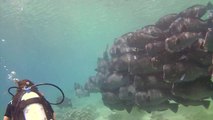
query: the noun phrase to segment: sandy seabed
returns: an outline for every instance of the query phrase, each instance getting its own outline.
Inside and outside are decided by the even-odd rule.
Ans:
[[[202,106],[191,106],[187,107],[180,105],[177,113],[173,113],[173,112],[169,110],[163,111],[157,111],[150,113],[148,113],[144,111],[134,107],[131,113],[124,111],[111,110],[103,104],[102,100],[100,95],[94,94],[87,98],[77,98],[73,99],[73,107],[61,108],[61,109],[55,105],[54,109],[56,113],[57,117],[57,120],[212,120],[213,116],[213,101],[212,101],[210,106],[207,110]]]

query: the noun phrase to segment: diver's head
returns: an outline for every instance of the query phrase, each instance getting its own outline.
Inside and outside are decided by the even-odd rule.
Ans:
[[[30,87],[34,85],[35,84],[31,81],[27,79],[22,79],[24,80],[17,81],[18,88],[22,88],[21,89],[25,87]]]

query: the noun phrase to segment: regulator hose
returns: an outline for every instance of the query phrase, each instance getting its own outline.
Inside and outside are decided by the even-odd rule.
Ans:
[[[57,102],[58,103],[54,103],[48,102],[52,105],[57,105],[61,104],[64,100],[65,95],[64,94],[64,93],[61,88],[60,88],[56,85],[49,83],[39,83],[41,84],[37,84],[30,87],[30,89],[33,87],[39,87],[37,86],[47,85],[52,86],[56,88],[61,92],[62,96],[62,97],[61,101]],[[14,86],[8,88],[8,93],[12,96],[14,97],[14,94],[12,94],[11,89],[15,89],[13,88],[20,89],[18,87]]]

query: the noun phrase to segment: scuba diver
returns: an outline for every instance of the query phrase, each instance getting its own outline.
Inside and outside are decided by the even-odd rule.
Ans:
[[[56,117],[54,111],[51,106],[51,104],[56,105],[61,104],[64,100],[64,94],[62,90],[60,88],[53,84],[48,83],[38,84],[36,85],[32,82],[30,80],[24,79],[25,80],[16,81],[17,85],[17,87],[10,87],[8,90],[9,93],[13,96],[11,101],[8,103],[7,107],[3,120],[56,120]],[[43,95],[43,94],[40,93],[37,87],[37,86],[41,86],[39,85],[50,85],[55,87],[59,89],[62,94],[62,100],[59,102],[54,104],[47,101]],[[14,96],[9,90],[13,88],[17,88],[16,93]]]

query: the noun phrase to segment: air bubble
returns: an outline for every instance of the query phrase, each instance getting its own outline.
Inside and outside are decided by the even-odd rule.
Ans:
[[[5,39],[1,39],[2,42],[5,42]]]
[[[8,75],[8,79],[12,81],[18,81],[19,80],[16,76],[16,72],[15,71],[11,71]]]

